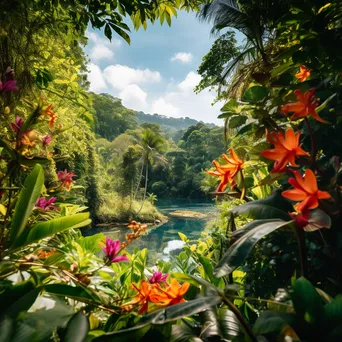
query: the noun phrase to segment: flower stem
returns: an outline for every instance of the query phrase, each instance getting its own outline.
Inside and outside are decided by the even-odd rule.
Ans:
[[[307,117],[304,118],[304,119],[307,126],[311,141],[311,155],[312,165],[315,166],[316,160],[316,151],[314,138],[312,129],[309,121]]]
[[[240,200],[244,199],[245,197],[246,189],[245,185],[245,181],[244,176],[242,170],[240,170],[241,180],[242,184],[242,188]]]
[[[251,328],[242,315],[238,309],[226,296],[222,295],[222,298],[224,302],[235,315],[243,327],[250,338],[252,342],[256,342],[258,341],[253,332]]]
[[[307,251],[305,241],[305,234],[302,228],[296,226],[295,229],[298,243],[300,256],[300,262],[301,272],[301,276],[307,278],[308,276],[308,268],[307,255]]]

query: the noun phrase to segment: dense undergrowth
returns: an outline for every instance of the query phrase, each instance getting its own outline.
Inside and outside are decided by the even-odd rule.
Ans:
[[[1,11],[1,71],[0,197],[0,341],[7,341],[271,341],[340,341],[342,336],[341,185],[342,59],[335,49],[342,41],[342,7],[339,1],[218,1],[206,2],[191,0],[162,2],[130,1],[93,1],[86,6],[81,2],[12,1],[3,1]],[[236,49],[222,48],[236,40],[219,39],[200,67],[203,79],[197,91],[208,87],[218,90],[218,98],[227,100],[220,115],[225,121],[226,146],[217,144],[218,152],[209,148],[204,136],[216,135],[216,129],[201,126],[189,128],[176,145],[154,126],[127,127],[125,132],[113,131],[117,136],[113,141],[97,139],[94,130],[94,109],[87,91],[86,64],[80,45],[88,24],[101,29],[110,40],[114,31],[129,42],[128,29],[122,17],[127,13],[136,29],[158,19],[169,22],[177,9],[197,10],[202,18],[213,22],[215,32],[234,27],[246,36],[247,45]],[[184,244],[182,252],[168,261],[155,259],[155,267],[147,266],[148,252],[144,247],[128,253],[127,246],[147,231],[149,226],[137,220],[151,214],[156,197],[150,192],[149,180],[162,164],[166,166],[170,156],[173,168],[183,171],[174,188],[170,179],[159,179],[156,188],[164,190],[164,194],[186,192],[195,184],[196,188],[214,192],[222,211],[220,222],[211,226],[196,241],[178,233]],[[84,238],[78,229],[104,218],[129,220],[125,241],[113,240],[101,233]],[[204,173],[209,156],[216,152],[213,168]],[[205,156],[201,155],[203,145],[207,147]]]

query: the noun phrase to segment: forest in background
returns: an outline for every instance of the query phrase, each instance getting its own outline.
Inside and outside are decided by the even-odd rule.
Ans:
[[[89,1],[2,0],[0,15],[0,125],[0,244],[0,340],[12,342],[53,341],[159,341],[309,342],[313,341],[340,342],[342,313],[342,140],[342,56],[335,51],[342,41],[342,5],[340,1],[310,0],[168,0],[97,0]],[[159,22],[170,24],[180,10],[197,11],[199,19],[208,21],[219,36],[199,67],[202,80],[195,90],[213,89],[225,103],[219,116],[224,122],[224,150],[219,151],[203,178],[202,187],[213,189],[221,212],[220,219],[195,239],[178,232],[183,245],[182,251],[168,260],[150,260],[147,248],[130,250],[125,248],[150,230],[150,226],[134,220],[124,227],[125,238],[115,240],[101,233],[84,237],[78,229],[97,222],[100,216],[114,217],[113,209],[121,211],[121,218],[145,218],[158,215],[147,196],[159,179],[150,184],[156,168],[168,163],[195,177],[202,177],[203,165],[213,146],[206,143],[206,135],[215,135],[217,129],[197,124],[186,129],[177,144],[152,122],[119,130],[110,128],[105,144],[121,139],[119,146],[128,146],[119,162],[104,168],[96,133],[96,118],[92,95],[87,91],[86,60],[82,50],[88,25],[102,30],[109,40],[115,33],[130,43],[128,19],[136,29]],[[238,47],[232,29],[239,31],[247,40]],[[165,190],[172,191],[173,180],[164,178]],[[185,181],[180,179],[175,188]]]

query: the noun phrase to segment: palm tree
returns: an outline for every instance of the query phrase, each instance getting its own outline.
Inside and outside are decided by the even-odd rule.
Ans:
[[[139,142],[138,143],[140,147],[142,154],[141,160],[142,166],[140,178],[138,182],[138,186],[136,192],[136,194],[142,179],[143,170],[145,167],[145,180],[144,193],[142,205],[137,214],[139,214],[143,206],[146,197],[148,181],[148,172],[149,168],[153,163],[158,162],[166,164],[167,162],[166,158],[161,154],[166,151],[166,142],[164,138],[160,135],[149,128],[146,128],[141,131],[138,137]]]
[[[215,0],[202,6],[198,16],[202,19],[213,22],[212,33],[217,33],[226,28],[232,28],[242,33],[246,37],[247,42],[243,50],[238,56],[228,63],[222,75],[222,81],[236,71],[243,62],[261,59],[262,63],[258,67],[268,67],[270,63],[269,57],[267,56],[265,44],[272,39],[274,28],[279,19],[288,11],[290,0]]]

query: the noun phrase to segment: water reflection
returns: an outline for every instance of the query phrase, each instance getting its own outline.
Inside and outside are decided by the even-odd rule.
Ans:
[[[128,250],[133,251],[137,246],[139,249],[148,248],[149,252],[149,259],[152,260],[161,259],[168,260],[171,254],[179,252],[184,244],[179,237],[178,232],[185,234],[190,239],[197,239],[203,230],[207,220],[216,217],[216,210],[213,202],[191,202],[183,200],[181,201],[166,201],[158,203],[158,208],[164,215],[168,216],[169,213],[178,210],[189,210],[204,213],[210,213],[207,218],[196,219],[184,218],[177,218],[169,216],[169,221],[166,223],[156,228],[149,229],[145,235],[138,239],[128,246]],[[126,234],[131,230],[125,227],[119,227],[107,228],[94,228],[86,232],[86,235],[90,235],[102,232],[114,239],[119,239],[123,242]]]

